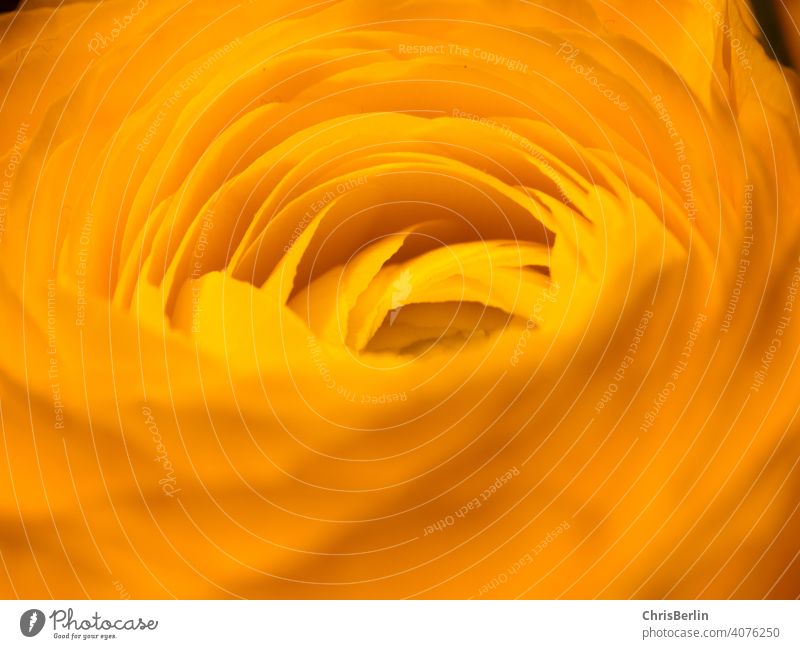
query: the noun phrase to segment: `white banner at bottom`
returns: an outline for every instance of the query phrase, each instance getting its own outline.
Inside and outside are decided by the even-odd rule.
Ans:
[[[37,601],[0,601],[0,647],[144,647],[148,648],[198,646],[306,648],[315,647],[356,649],[449,647],[468,648],[507,647],[716,647],[777,649],[800,647],[800,601],[310,601],[155,601],[151,600]]]

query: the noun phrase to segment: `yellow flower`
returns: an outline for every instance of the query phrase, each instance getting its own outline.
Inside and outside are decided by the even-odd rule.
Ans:
[[[0,18],[2,169],[0,196],[0,389],[3,595],[25,597],[682,597],[798,597],[799,443],[797,418],[800,266],[795,192],[800,164],[796,74],[766,57],[748,6],[743,1],[607,2],[409,0],[401,3],[256,1],[233,5],[115,0],[26,9]]]

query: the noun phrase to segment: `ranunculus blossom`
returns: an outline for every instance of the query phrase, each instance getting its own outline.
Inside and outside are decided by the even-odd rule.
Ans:
[[[0,423],[2,594],[30,598],[407,597],[592,598],[797,597],[800,593],[800,424],[798,420],[800,325],[800,141],[797,75],[767,56],[749,6],[742,0],[609,1],[409,0],[404,2],[261,0],[238,3],[125,0],[51,3],[34,1],[0,19],[0,175]]]

